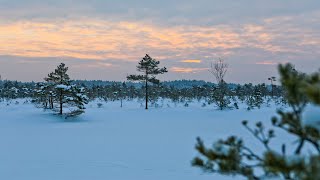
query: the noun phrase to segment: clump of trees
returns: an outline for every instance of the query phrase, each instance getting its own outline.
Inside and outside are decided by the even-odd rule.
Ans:
[[[295,70],[292,65],[288,64],[279,66],[279,70],[281,78],[281,84],[284,89],[287,102],[291,110],[287,111],[281,110],[278,111],[278,117],[272,118],[273,128],[267,129],[262,122],[257,122],[254,126],[250,126],[247,120],[242,122],[243,126],[262,144],[264,148],[263,152],[259,152],[253,151],[250,147],[246,145],[244,140],[236,136],[232,136],[226,139],[217,140],[212,147],[207,147],[199,137],[197,140],[196,149],[201,155],[193,159],[192,165],[200,168],[208,172],[217,173],[227,175],[241,175],[249,179],[281,178],[282,179],[303,179],[307,180],[312,179],[320,179],[320,134],[318,122],[313,122],[309,119],[302,119],[302,115],[308,103],[312,103],[317,106],[320,106],[320,73],[316,73],[309,75],[301,73]],[[274,127],[294,136],[297,140],[293,146],[290,142],[289,149],[286,141],[278,148],[271,146],[271,141],[276,138]],[[304,150],[311,147],[313,149],[306,154]]]
[[[149,83],[155,84],[159,84],[160,82],[157,78],[156,80],[156,75],[163,74],[169,71],[165,68],[166,67],[160,68],[158,66],[160,63],[161,62],[154,59],[147,54],[146,54],[144,58],[138,63],[137,67],[137,71],[141,72],[144,74],[142,75],[131,75],[127,76],[127,80],[132,81],[140,81],[144,83],[145,91],[145,109],[148,109],[149,93],[148,89]]]
[[[83,113],[85,108],[84,105],[88,103],[88,99],[85,93],[85,87],[80,87],[72,83],[72,81],[67,73],[68,69],[63,62],[52,72],[44,79],[45,83],[37,83],[37,89],[35,92],[35,96],[33,101],[42,107],[42,108],[49,109],[56,111],[61,115],[66,114],[66,117],[74,116],[79,115]],[[72,109],[65,114],[64,108]]]

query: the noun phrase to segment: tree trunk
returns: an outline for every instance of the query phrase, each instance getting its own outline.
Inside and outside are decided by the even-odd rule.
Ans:
[[[45,108],[46,110],[48,106],[48,102],[46,98],[45,100]]]
[[[148,78],[146,77],[145,87],[146,95],[145,109],[147,110],[148,108]]]
[[[50,101],[51,105],[51,109],[55,108],[54,107],[53,102],[53,98],[51,94],[50,100],[51,102]]]
[[[62,115],[63,113],[62,105],[63,105],[60,101],[60,110],[59,114]]]
[[[60,95],[59,99],[60,103],[60,110],[59,114],[62,115],[63,113],[63,107],[62,96],[63,94],[61,89],[60,91]]]
[[[60,103],[59,101],[60,105],[60,110],[59,114],[62,115],[63,113],[63,91],[64,90],[60,89],[60,95],[59,99]],[[63,76],[64,75],[60,74],[60,84],[63,84],[62,80],[63,82]]]

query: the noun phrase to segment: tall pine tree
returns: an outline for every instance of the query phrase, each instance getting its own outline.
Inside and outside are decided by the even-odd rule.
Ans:
[[[66,101],[64,97],[64,96],[67,92],[68,88],[66,88],[70,85],[71,81],[68,74],[67,75],[68,67],[66,67],[64,63],[61,63],[54,71],[47,75],[49,76],[45,78],[45,81],[49,83],[49,84],[53,84],[55,86],[57,93],[59,105],[59,114],[63,115],[63,105]]]
[[[127,76],[127,80],[134,81],[139,81],[144,82],[145,86],[145,101],[146,99],[145,105],[145,109],[148,109],[148,83],[159,84],[160,80],[156,79],[156,75],[163,74],[167,72],[168,72],[166,68],[160,68],[157,66],[161,63],[160,62],[152,58],[147,54],[146,54],[144,58],[138,63],[137,70],[138,71],[143,73],[143,75],[131,75]]]

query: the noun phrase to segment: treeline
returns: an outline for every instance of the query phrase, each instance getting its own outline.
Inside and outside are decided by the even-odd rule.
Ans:
[[[214,98],[219,92],[218,86],[213,83],[203,81],[191,80],[177,80],[175,81],[167,81],[159,84],[149,85],[149,101],[156,103],[160,98],[165,99],[169,99],[173,102],[178,103],[187,103],[191,101],[203,101],[210,104],[220,100]],[[71,83],[85,88],[85,93],[91,101],[95,99],[99,99],[107,101],[143,99],[145,98],[145,88],[143,83],[104,81],[76,80]],[[264,103],[273,99],[279,103],[285,103],[284,94],[281,86],[261,84],[255,85],[250,83],[245,85],[235,84],[228,84],[224,95],[230,103],[227,102],[227,106],[234,106],[233,102],[244,102],[248,104],[248,107],[259,107]],[[37,91],[42,83],[40,82],[22,82],[5,80],[0,82],[0,98],[3,100],[7,99],[28,98],[34,99],[37,95]]]
[[[255,108],[260,108],[262,104],[271,102],[273,100],[278,104],[282,103],[286,105],[285,94],[281,87],[274,85],[275,77],[267,79],[271,81],[271,85],[262,84],[254,85],[250,83],[242,85],[238,84],[230,84],[225,82],[224,77],[228,69],[228,65],[221,58],[211,64],[210,72],[216,80],[217,84],[203,81],[189,80],[167,81],[161,83],[157,76],[168,72],[167,67],[157,67],[161,63],[147,54],[138,62],[137,68],[138,74],[134,74],[126,76],[127,82],[71,80],[67,74],[68,68],[63,62],[53,71],[44,78],[45,82],[36,82],[25,83],[14,81],[0,81],[0,99],[32,98],[32,101],[40,107],[57,111],[59,108],[59,114],[63,115],[63,107],[77,107],[76,112],[84,112],[84,105],[89,101],[97,99],[108,101],[113,101],[120,100],[122,105],[123,100],[145,99],[145,109],[148,109],[148,103],[156,107],[164,104],[158,104],[159,99],[168,99],[175,103],[183,103],[187,107],[189,102],[196,100],[203,103],[202,106],[213,104],[221,110],[226,109],[234,108],[238,109],[238,102],[245,103],[248,105],[248,110]]]

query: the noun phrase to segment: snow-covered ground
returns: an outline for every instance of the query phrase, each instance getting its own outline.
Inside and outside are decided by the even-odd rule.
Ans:
[[[216,140],[231,135],[241,135],[254,148],[262,148],[242,126],[241,121],[245,119],[254,121],[259,120],[269,124],[271,116],[275,115],[276,108],[263,108],[259,110],[247,111],[245,107],[235,110],[222,111],[216,110],[211,106],[201,107],[202,103],[191,103],[188,108],[180,104],[176,107],[171,103],[169,108],[166,102],[162,108],[151,108],[147,111],[137,102],[124,102],[122,109],[119,102],[113,102],[103,103],[102,107],[98,108],[97,102],[91,102],[88,106],[85,114],[76,119],[65,120],[56,115],[36,108],[31,103],[23,104],[21,99],[19,104],[13,103],[7,106],[5,101],[0,103],[0,179],[15,180],[182,180],[192,180],[233,179],[233,177],[226,177],[214,174],[205,174],[200,169],[192,167],[190,162],[198,154],[194,148],[197,136],[203,138],[208,145]],[[245,179],[240,177],[236,178]]]

